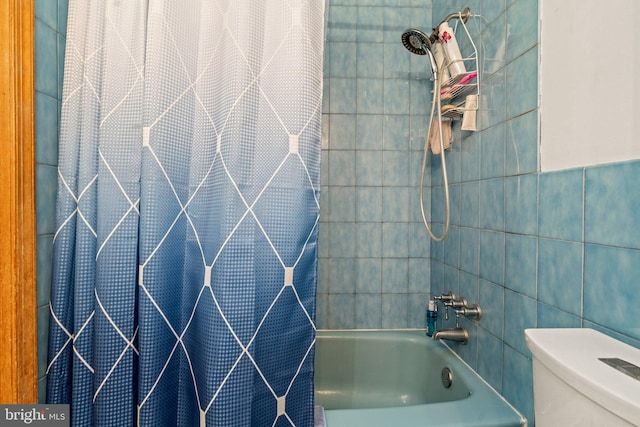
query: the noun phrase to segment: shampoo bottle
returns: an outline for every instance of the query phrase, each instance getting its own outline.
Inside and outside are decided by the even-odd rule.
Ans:
[[[428,305],[426,313],[426,317],[425,321],[426,325],[426,335],[430,337],[434,334],[437,329],[437,306],[434,300],[430,299]]]
[[[452,77],[466,72],[466,68],[455,36],[453,30],[446,21],[439,25],[439,38],[443,48],[446,57],[449,63],[449,71]]]
[[[450,76],[445,57],[442,45],[440,42],[435,42],[434,53],[435,58],[438,69],[439,74],[439,81],[444,84],[450,79]]]

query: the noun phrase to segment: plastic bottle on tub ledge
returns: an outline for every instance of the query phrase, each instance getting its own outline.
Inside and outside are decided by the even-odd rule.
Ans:
[[[443,48],[446,57],[449,63],[449,72],[453,78],[457,75],[466,73],[466,69],[458,44],[453,31],[447,22],[442,22],[439,27],[439,38]]]
[[[425,324],[426,328],[426,335],[430,337],[436,332],[437,328],[437,306],[434,300],[430,299],[428,305],[426,312]]]

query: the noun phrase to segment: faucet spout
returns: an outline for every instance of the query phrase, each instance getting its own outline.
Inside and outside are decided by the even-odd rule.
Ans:
[[[439,330],[435,332],[432,336],[433,340],[440,340],[442,339],[450,341],[459,342],[466,346],[469,336],[468,331],[462,327],[454,327],[456,328],[451,328]]]

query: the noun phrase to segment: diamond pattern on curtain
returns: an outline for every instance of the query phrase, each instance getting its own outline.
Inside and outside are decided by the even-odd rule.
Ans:
[[[51,310],[48,378],[48,402],[72,404],[72,425],[308,426],[313,424],[313,363],[319,181],[323,30],[323,1],[225,0],[70,1],[59,159],[59,183]]]

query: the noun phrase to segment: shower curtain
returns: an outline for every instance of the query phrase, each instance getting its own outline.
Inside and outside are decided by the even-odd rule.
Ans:
[[[59,177],[50,327],[47,402],[70,404],[74,426],[313,426],[313,363],[320,153],[323,39],[323,1],[312,0],[70,0],[59,152]]]

